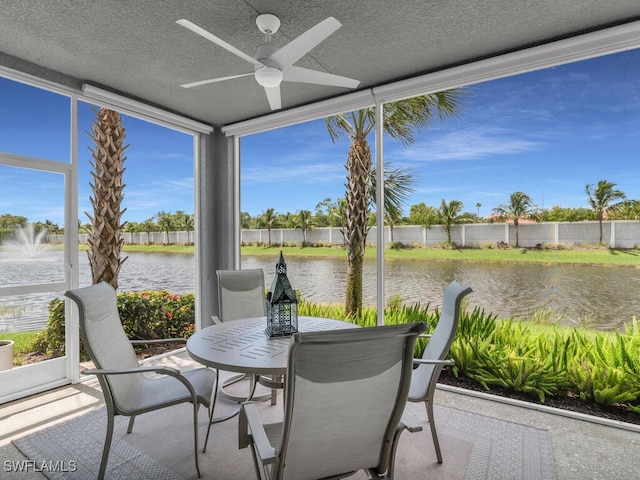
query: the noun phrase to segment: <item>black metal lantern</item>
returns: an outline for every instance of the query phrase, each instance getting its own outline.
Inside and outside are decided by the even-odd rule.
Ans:
[[[295,290],[293,289],[287,276],[287,268],[281,251],[278,263],[276,265],[275,275],[269,292],[267,292],[267,325],[266,332],[269,337],[287,336],[297,332],[298,328],[297,297]]]

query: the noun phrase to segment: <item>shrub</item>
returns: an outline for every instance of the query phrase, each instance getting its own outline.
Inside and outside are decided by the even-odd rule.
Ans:
[[[457,377],[468,377],[488,390],[493,387],[531,395],[543,403],[549,395],[566,395],[602,405],[621,405],[633,412],[640,413],[640,322],[634,318],[632,324],[627,326],[624,334],[595,331],[587,329],[546,325],[550,312],[542,312],[540,324],[498,318],[478,307],[469,312],[465,299],[462,306],[459,327],[448,356],[456,362],[451,371]],[[429,306],[392,304],[385,309],[385,323],[426,322],[428,332],[432,332],[440,318],[439,310],[428,311]],[[302,301],[298,308],[301,315],[344,319],[344,306],[310,304]],[[377,324],[376,308],[364,307],[360,317],[350,320],[361,326],[373,326]],[[419,338],[414,353],[416,357],[421,356],[427,341]]]
[[[194,293],[175,294],[165,291],[144,291],[140,292],[117,292],[118,309],[123,327],[126,334],[131,339],[188,338],[194,332],[195,312]],[[58,356],[63,355],[65,350],[65,311],[63,299],[53,299],[49,305],[49,316],[46,328],[36,336],[31,346],[32,351]],[[81,359],[87,359],[88,355],[81,342]]]

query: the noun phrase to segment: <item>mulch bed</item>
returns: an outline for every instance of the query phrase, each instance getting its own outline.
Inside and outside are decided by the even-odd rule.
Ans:
[[[477,382],[467,378],[456,378],[450,369],[444,369],[440,375],[439,383],[453,386],[469,390],[477,391],[499,396],[576,412],[584,414],[633,424],[640,425],[640,414],[635,413],[628,410],[625,405],[618,405],[606,406],[600,405],[594,402],[586,402],[570,392],[566,394],[559,394],[552,396],[546,396],[544,404],[540,403],[538,397],[513,391],[510,391],[494,387],[487,390]]]

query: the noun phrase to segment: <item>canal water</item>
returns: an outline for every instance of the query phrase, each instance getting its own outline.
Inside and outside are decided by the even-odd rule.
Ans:
[[[632,267],[468,263],[464,262],[399,260],[386,260],[385,269],[386,299],[397,296],[406,304],[419,303],[433,308],[441,306],[443,286],[455,279],[472,287],[474,292],[468,298],[470,308],[480,307],[501,317],[514,317],[528,319],[543,309],[554,312],[553,317],[566,325],[587,325],[594,329],[611,330],[622,327],[640,313],[640,270]],[[195,291],[194,256],[185,254],[131,253],[122,267],[119,280],[121,290],[165,289],[177,293]],[[289,280],[305,299],[313,302],[344,304],[345,293],[346,265],[342,258],[287,257]],[[60,281],[64,278],[62,252],[48,251],[45,258],[34,261],[19,261],[7,258],[0,259],[1,285],[11,285]],[[46,325],[48,297],[30,295],[19,297],[0,297],[0,331],[39,329]],[[376,260],[366,260],[364,270],[363,304],[374,306],[376,302]],[[267,288],[273,278],[277,257],[272,256],[242,256],[242,268],[264,268]],[[80,285],[90,285],[90,270],[86,254],[80,252]]]

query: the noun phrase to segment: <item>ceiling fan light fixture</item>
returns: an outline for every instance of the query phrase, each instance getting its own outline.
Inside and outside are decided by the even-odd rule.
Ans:
[[[265,67],[260,67],[255,70],[255,79],[261,86],[269,88],[279,86],[283,78],[283,74],[281,70],[275,67],[269,66],[263,66]]]

